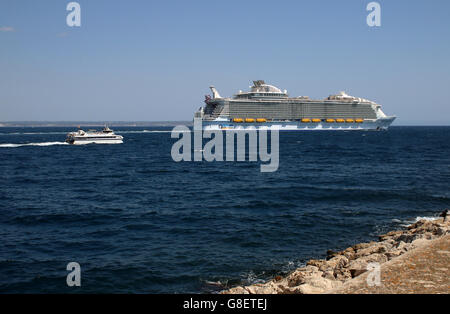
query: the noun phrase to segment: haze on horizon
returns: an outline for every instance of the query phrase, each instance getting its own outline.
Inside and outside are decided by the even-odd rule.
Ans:
[[[246,90],[253,80],[261,79],[289,92],[290,96],[304,95],[320,99],[343,90],[352,95],[381,103],[385,114],[398,116],[395,125],[450,125],[450,104],[448,92],[450,84],[450,2],[446,0],[424,1],[378,1],[381,5],[381,27],[370,28],[366,23],[368,0],[335,1],[331,0],[307,1],[204,1],[137,1],[78,0],[81,7],[81,27],[69,27],[66,23],[68,0],[31,1],[5,0],[0,3],[0,122],[15,121],[164,121],[191,120],[195,110],[202,106],[205,94],[211,94],[207,86],[214,85],[222,96],[231,96],[239,90]]]

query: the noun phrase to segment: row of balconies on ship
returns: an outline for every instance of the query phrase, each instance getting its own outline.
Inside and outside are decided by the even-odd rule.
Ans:
[[[356,108],[351,106],[347,107],[340,105],[335,107],[333,106],[311,106],[305,107],[300,105],[293,107],[285,105],[265,107],[257,106],[238,106],[230,105],[224,107],[220,115],[221,116],[227,116],[231,118],[257,118],[285,119],[312,118],[323,119],[332,118],[355,119],[361,118],[368,119],[376,119],[376,111],[369,105]],[[217,114],[218,110],[214,113]]]
[[[319,123],[323,122],[330,123],[363,123],[365,119],[359,118],[361,119],[350,119],[352,118],[344,119],[316,119],[302,118],[304,119],[299,119],[294,121],[299,121],[303,123]],[[231,121],[237,123],[253,123],[258,122],[256,123],[273,122],[274,120],[275,119],[255,118],[235,118]]]

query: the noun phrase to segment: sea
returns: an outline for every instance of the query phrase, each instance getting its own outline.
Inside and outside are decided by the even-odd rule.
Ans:
[[[387,131],[372,132],[360,131],[284,131],[279,134],[279,166],[276,172],[260,172],[260,161],[223,162],[189,161],[175,162],[171,156],[172,145],[176,142],[169,127],[112,127],[116,133],[124,136],[124,143],[117,145],[69,145],[64,143],[66,133],[75,129],[68,127],[0,127],[0,293],[215,293],[227,287],[261,282],[303,266],[310,258],[325,258],[327,250],[340,250],[357,243],[376,240],[378,235],[392,230],[401,229],[420,218],[435,219],[450,203],[450,127],[392,127]],[[80,267],[80,286],[69,286],[66,279],[71,272],[66,266],[75,261]]]

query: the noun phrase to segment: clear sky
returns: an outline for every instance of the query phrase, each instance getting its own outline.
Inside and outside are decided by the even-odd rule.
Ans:
[[[81,7],[81,27],[69,27],[66,23],[66,0],[25,1],[21,0],[0,0],[0,121],[99,120],[132,120],[147,121],[170,120],[191,120],[195,110],[203,104],[204,95],[209,93],[208,85],[215,85],[222,96],[230,96],[240,90],[247,90],[252,80],[262,79],[289,92],[291,96],[307,95],[314,98],[324,98],[343,89],[352,95],[370,99],[382,104],[386,113],[398,115],[397,124],[450,124],[450,0],[390,0],[378,1],[381,5],[381,27],[370,28],[366,22],[368,1],[358,0],[259,1],[249,0],[188,0],[172,1],[78,0]]]

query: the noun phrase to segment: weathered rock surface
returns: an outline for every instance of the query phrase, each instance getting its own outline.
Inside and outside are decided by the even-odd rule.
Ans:
[[[220,292],[224,294],[317,294],[335,291],[353,278],[357,277],[366,272],[369,263],[378,263],[382,265],[388,261],[395,260],[407,252],[428,245],[431,241],[450,234],[450,225],[449,220],[437,219],[432,221],[428,220],[421,220],[409,226],[406,230],[392,231],[379,237],[379,242],[360,243],[339,252],[328,251],[327,259],[313,260],[308,261],[305,267],[299,268],[284,278],[278,277],[263,284],[256,284],[248,286],[239,286]]]

